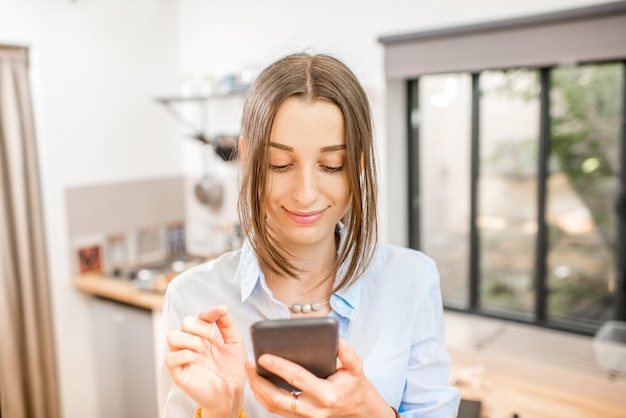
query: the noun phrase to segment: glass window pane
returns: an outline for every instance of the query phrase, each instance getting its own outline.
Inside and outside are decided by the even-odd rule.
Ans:
[[[568,320],[595,326],[614,317],[614,294],[616,286],[616,270],[615,257],[617,221],[614,206],[619,187],[619,165],[620,121],[623,110],[622,96],[625,67],[621,64],[605,64],[553,69],[551,84],[551,146],[550,175],[547,186],[547,221],[549,228],[549,251],[547,261],[547,279],[549,291],[548,318],[555,320]]]
[[[479,237],[480,307],[484,310],[492,310],[530,317],[534,314],[534,279],[537,224],[537,180],[540,103],[539,96],[539,76],[537,71],[519,70],[484,72],[480,74],[480,100],[478,202],[477,224]]]
[[[467,74],[448,74],[421,77],[419,81],[420,127],[420,193],[422,197],[420,204],[421,217],[420,221],[421,241],[421,249],[436,261],[441,275],[441,284],[444,302],[448,306],[467,308],[469,300],[469,266],[470,184],[471,138],[470,134],[471,112],[471,76]]]

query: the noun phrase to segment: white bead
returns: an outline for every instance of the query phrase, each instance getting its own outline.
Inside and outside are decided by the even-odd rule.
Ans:
[[[291,308],[294,313],[298,313],[304,308],[301,305],[296,303],[297,304],[293,304]]]
[[[305,313],[309,313],[311,310],[311,304],[307,304],[309,303],[302,305],[302,312]]]
[[[317,302],[317,301],[312,303],[311,307],[313,311],[318,311],[320,310],[322,305],[321,302]]]

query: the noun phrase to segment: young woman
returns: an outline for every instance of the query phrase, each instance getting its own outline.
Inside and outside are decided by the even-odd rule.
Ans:
[[[279,417],[456,417],[459,401],[459,392],[448,384],[450,360],[445,348],[439,278],[434,262],[418,251],[377,243],[376,200],[376,177],[370,108],[366,95],[353,73],[341,62],[329,56],[298,53],[278,60],[262,72],[247,94],[242,121],[242,137],[239,145],[242,167],[239,214],[245,240],[242,248],[180,274],[168,287],[164,307],[168,348],[164,363],[169,371],[162,374],[162,417],[174,418],[247,416],[253,418]],[[302,390],[299,394],[275,386],[255,372],[249,329],[256,320],[330,316],[339,322],[338,372],[322,380],[292,362],[267,354],[259,358],[259,364]]]

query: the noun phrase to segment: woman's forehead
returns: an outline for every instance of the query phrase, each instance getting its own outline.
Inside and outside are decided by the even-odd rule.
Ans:
[[[270,148],[291,152],[303,147],[312,150],[327,152],[338,151],[338,147],[345,146],[345,125],[343,115],[340,108],[332,102],[327,100],[319,100],[309,101],[291,97],[283,102],[277,112],[272,125],[269,141]]]

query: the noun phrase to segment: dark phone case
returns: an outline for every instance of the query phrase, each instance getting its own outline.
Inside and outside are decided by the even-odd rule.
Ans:
[[[311,318],[276,320],[266,320],[257,322],[251,326],[250,330],[254,349],[255,361],[261,354],[268,353],[274,354],[299,364],[320,378],[325,378],[336,372],[337,345],[338,341],[338,322],[333,318],[325,317],[323,318]],[[281,378],[266,370],[257,364],[257,372],[277,386],[289,391],[298,390]]]

